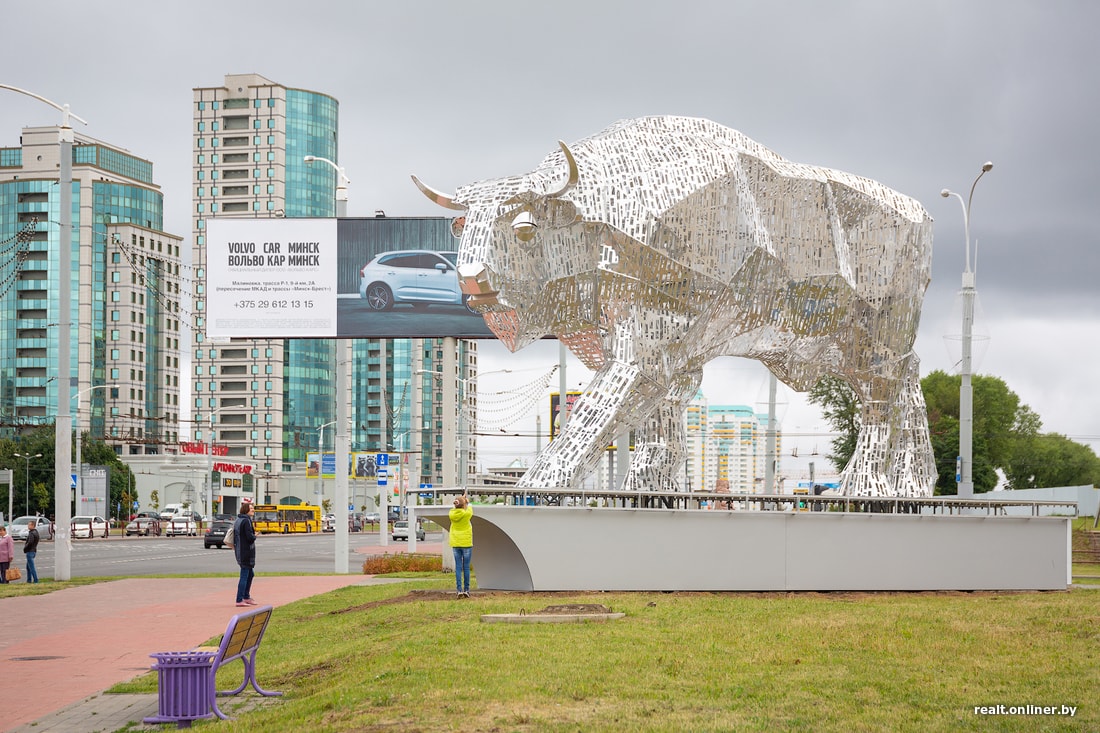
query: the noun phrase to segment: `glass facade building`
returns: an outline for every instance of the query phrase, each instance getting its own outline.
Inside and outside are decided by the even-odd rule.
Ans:
[[[70,329],[71,368],[62,376],[57,362],[55,325],[63,320],[59,308],[59,260],[58,127],[24,128],[20,148],[0,148],[0,282],[0,430],[6,438],[55,421],[59,389],[69,388],[75,426],[124,455],[155,454],[174,450],[179,438],[179,339],[184,312],[181,308],[180,237],[163,232],[163,196],[152,180],[152,163],[99,141],[77,134],[73,149],[72,263]]]
[[[227,343],[212,343],[205,338],[205,223],[210,217],[295,217],[318,218],[335,216],[335,174],[328,164],[305,164],[307,154],[338,163],[338,102],[327,94],[285,87],[256,74],[227,75],[222,86],[193,89],[193,259],[196,269],[193,321],[192,441],[214,443],[229,457],[254,464],[264,498],[280,498],[279,476],[304,472],[309,452],[334,450],[335,391],[337,355],[347,358],[351,423],[349,437],[352,452],[399,448],[394,442],[415,436],[412,406],[423,404],[426,418],[420,432],[423,448],[422,475],[440,480],[445,457],[434,449],[438,406],[432,386],[416,386],[415,371],[441,371],[442,340],[423,340],[429,347],[418,349],[411,340],[235,339]],[[472,343],[458,341],[452,355],[465,365],[467,354],[477,354]]]

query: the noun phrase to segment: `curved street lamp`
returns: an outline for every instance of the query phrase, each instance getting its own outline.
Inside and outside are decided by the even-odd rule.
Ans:
[[[108,383],[90,387],[75,393],[72,398],[76,403],[74,424],[76,441],[75,452],[76,496],[78,503],[83,497],[82,445],[82,436],[80,420],[81,416],[81,396],[98,389],[116,388],[120,386],[116,383]],[[109,505],[110,493],[108,488],[104,515],[109,517],[110,509]]]
[[[334,449],[337,468],[334,483],[335,511],[336,523],[334,543],[335,556],[334,561],[335,573],[345,573],[349,571],[348,558],[348,508],[349,486],[346,466],[348,462],[349,448],[348,426],[349,422],[349,393],[347,353],[347,345],[337,341],[335,365],[336,370],[335,391],[336,410]],[[349,179],[344,169],[331,160],[320,156],[306,155],[302,160],[308,165],[314,162],[322,162],[333,168],[337,175],[335,194],[335,213],[339,219],[347,216]],[[318,471],[320,476],[322,472],[319,464]],[[323,451],[318,459],[323,459]]]
[[[963,309],[960,400],[959,447],[958,498],[973,498],[973,394],[971,381],[972,363],[972,336],[976,290],[975,286],[977,261],[976,250],[974,254],[974,270],[971,269],[971,252],[969,226],[971,204],[977,182],[994,167],[992,162],[986,162],[972,184],[968,198],[964,201],[962,195],[945,188],[940,192],[943,198],[954,196],[959,200],[963,211],[965,239],[965,269],[962,275],[962,299]]]
[[[32,455],[15,453],[13,455],[24,459],[26,463],[25,466],[25,508],[24,515],[29,515],[29,463],[31,459],[43,457],[41,453]],[[9,506],[9,516],[11,514]]]
[[[305,155],[302,160],[307,164],[315,162],[322,162],[327,164],[335,170],[338,176],[335,194],[336,216],[340,218],[347,216],[348,193],[348,184],[350,184],[350,180],[347,176],[344,169],[329,159],[318,156],[310,155]]]
[[[57,544],[55,555],[55,580],[71,580],[71,550],[68,542],[71,518],[69,497],[72,439],[72,420],[69,389],[71,385],[72,367],[70,356],[71,304],[72,238],[72,147],[75,139],[69,119],[74,119],[86,125],[87,121],[71,113],[68,105],[60,105],[42,96],[14,86],[0,84],[0,88],[19,93],[36,99],[62,112],[62,119],[59,128],[59,191],[58,284],[58,324],[56,354],[58,366],[57,417],[55,424],[55,520]]]

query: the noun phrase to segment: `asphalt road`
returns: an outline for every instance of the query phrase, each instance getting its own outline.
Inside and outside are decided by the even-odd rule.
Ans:
[[[195,537],[119,537],[73,540],[70,567],[72,577],[103,577],[172,574],[238,572],[232,549],[205,549],[202,535]],[[257,539],[257,571],[322,574],[335,572],[335,535],[331,533],[289,535],[259,535]],[[354,572],[362,562],[365,554],[373,554],[369,548],[378,548],[378,553],[402,551],[407,547],[406,542],[389,540],[388,548],[381,548],[377,531],[349,534],[349,569]],[[36,565],[40,579],[54,578],[55,543],[44,541],[39,544]],[[16,541],[14,567],[25,568],[25,562],[22,556],[22,543]],[[438,546],[442,535],[430,532],[424,541]]]
[[[464,306],[432,305],[422,310],[416,309],[407,304],[398,304],[390,311],[383,312],[373,311],[359,298],[340,297],[337,303],[337,329],[339,335],[383,337],[399,337],[417,334],[467,336],[477,338],[495,338],[479,314],[469,312]]]

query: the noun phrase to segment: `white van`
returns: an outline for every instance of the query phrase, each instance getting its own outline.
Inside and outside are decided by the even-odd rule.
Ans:
[[[160,512],[162,516],[170,519],[173,516],[178,515],[182,515],[185,511],[183,504],[168,504]]]

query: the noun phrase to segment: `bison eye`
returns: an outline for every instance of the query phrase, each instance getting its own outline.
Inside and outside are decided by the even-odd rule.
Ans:
[[[466,222],[466,217],[464,216],[453,218],[451,225],[451,232],[454,237],[461,240]]]
[[[533,215],[529,210],[523,210],[512,220],[512,226],[518,239],[522,242],[527,242],[534,238],[538,228]]]

